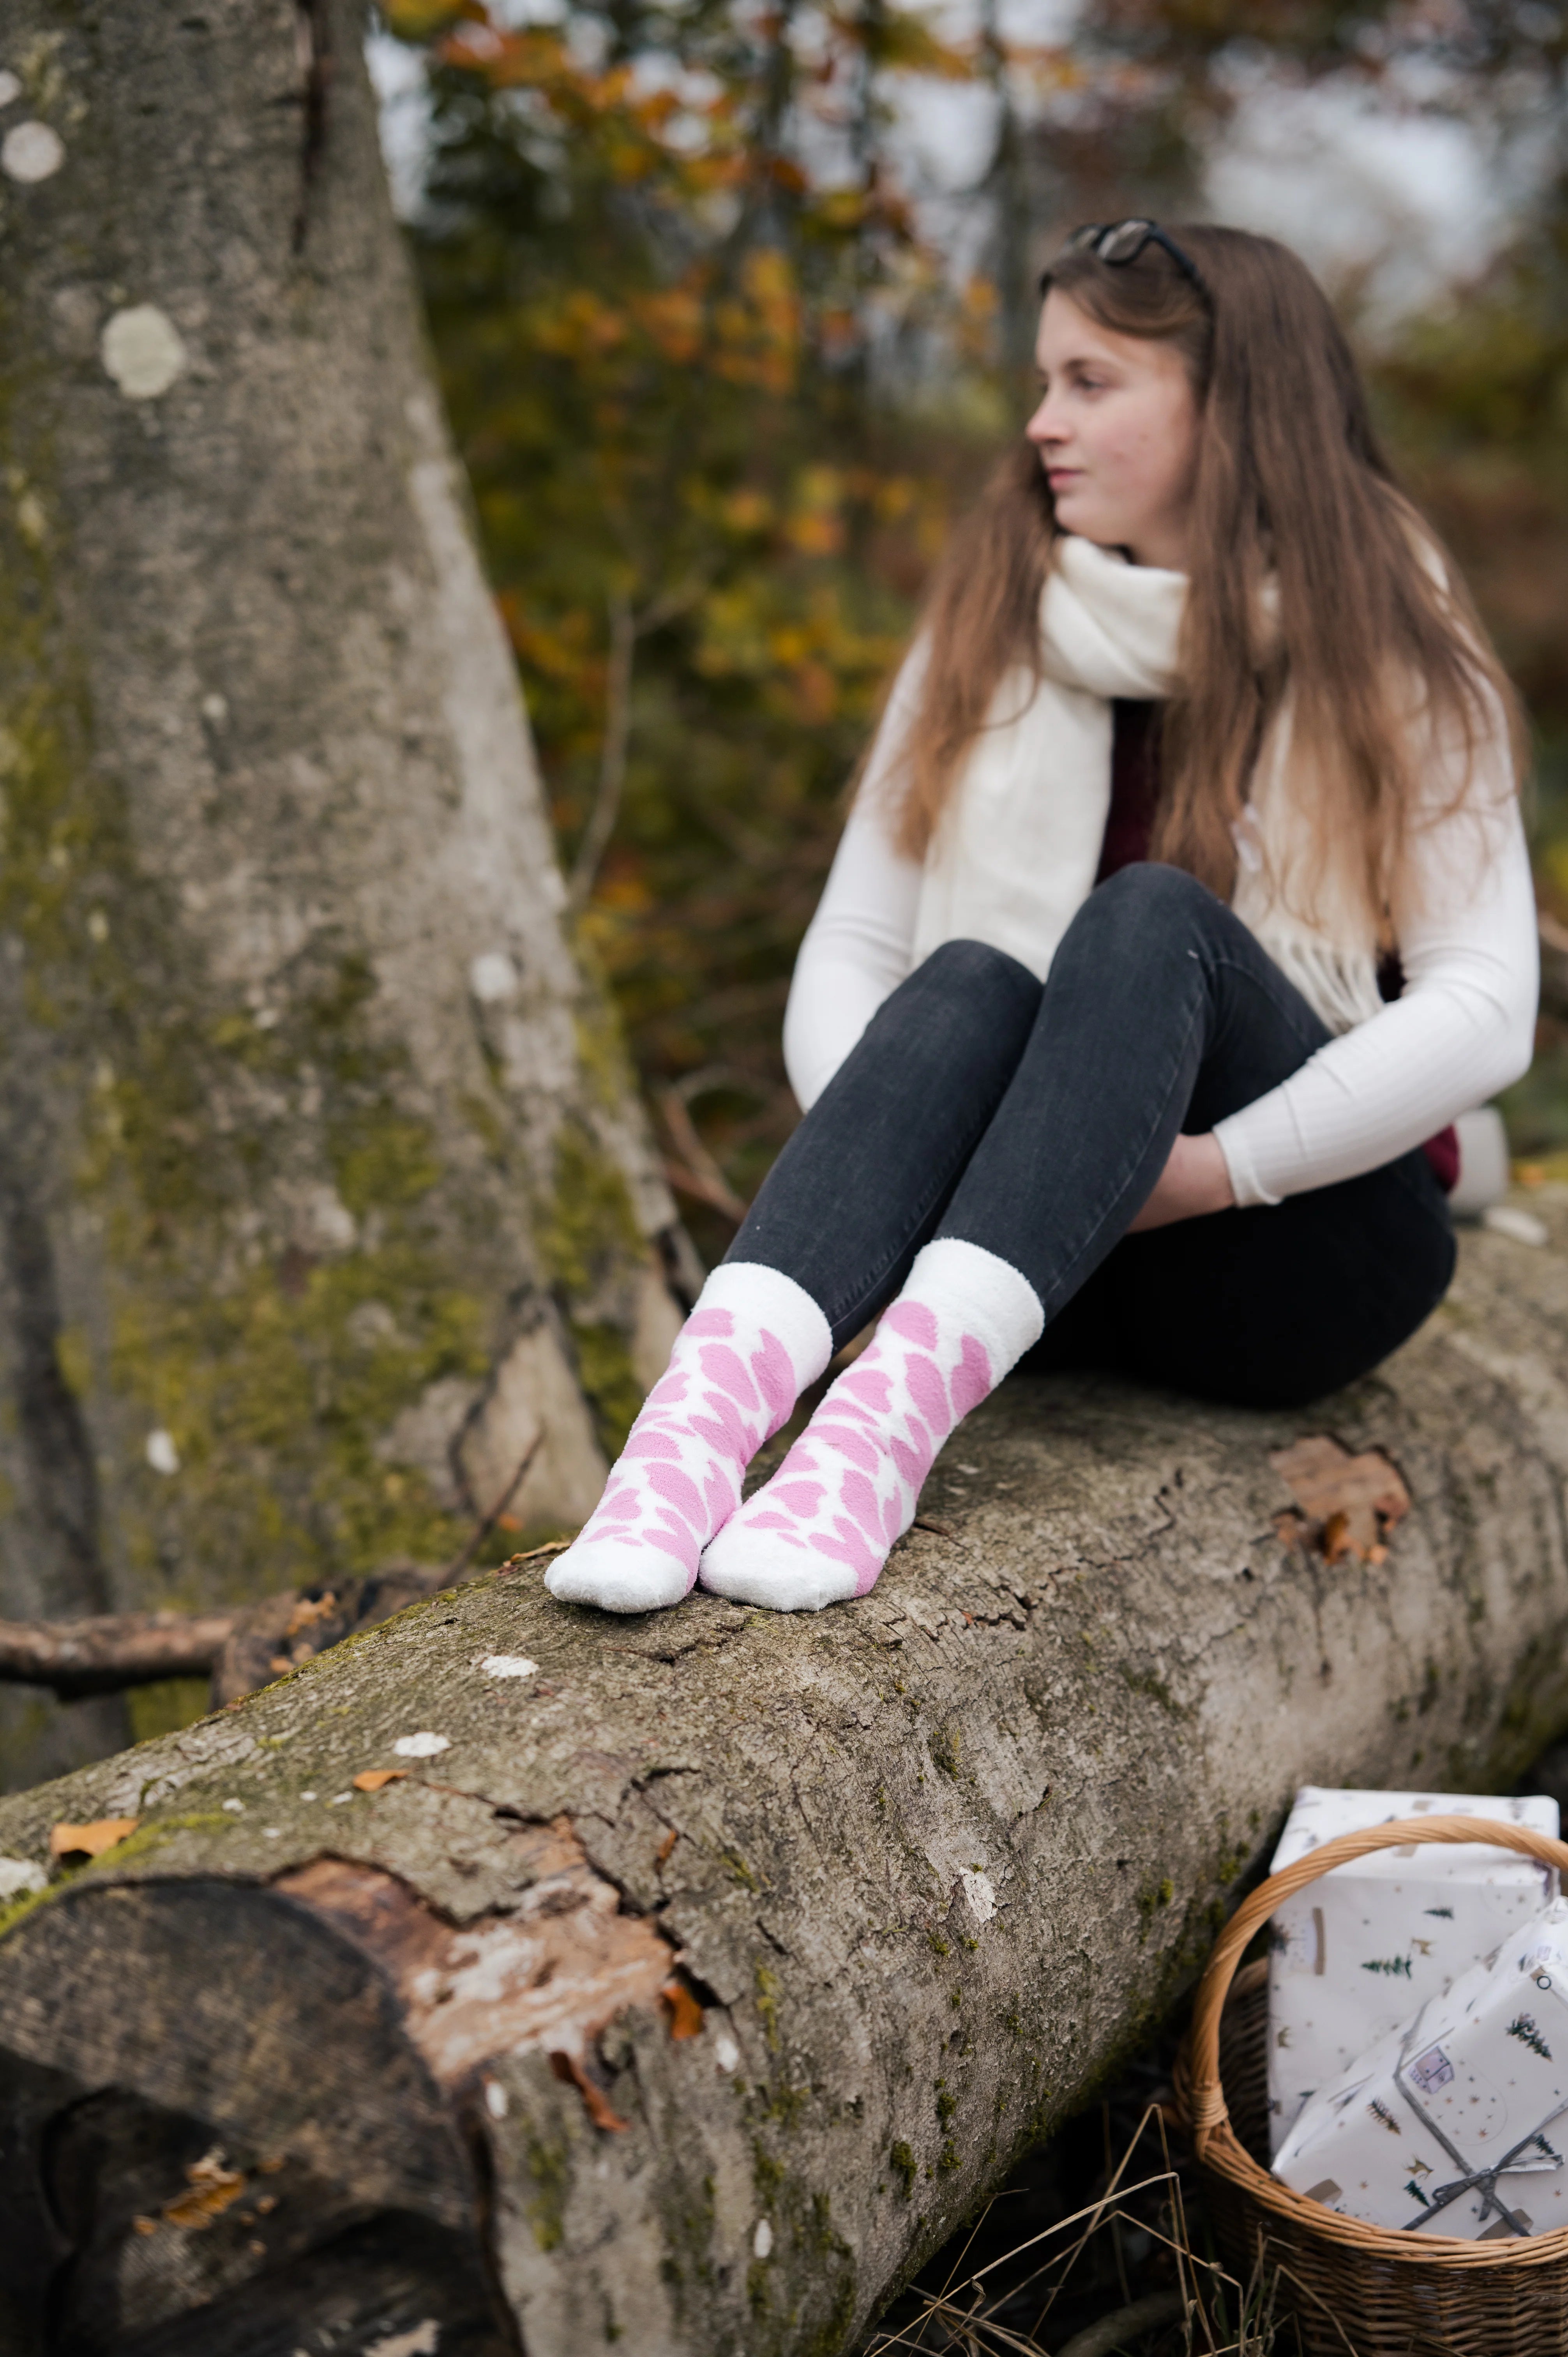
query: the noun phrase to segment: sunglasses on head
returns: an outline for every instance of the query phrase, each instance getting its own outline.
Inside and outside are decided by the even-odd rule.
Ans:
[[[1089,253],[1110,265],[1125,265],[1135,262],[1149,243],[1157,243],[1202,294],[1209,294],[1202,274],[1193,261],[1158,224],[1146,219],[1135,218],[1111,224],[1089,224],[1076,230],[1068,237],[1064,251],[1070,253]]]

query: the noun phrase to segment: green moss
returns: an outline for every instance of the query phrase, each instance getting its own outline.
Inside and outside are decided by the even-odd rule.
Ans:
[[[809,2087],[782,2083],[765,2091],[759,2087],[756,2092],[756,2111],[758,2117],[775,2122],[787,2130],[793,2129],[804,2110],[811,2092]]]
[[[397,1555],[443,1559],[467,1536],[467,1517],[446,1513],[423,1475],[378,1453],[391,1426],[438,1381],[480,1381],[489,1370],[496,1311],[488,1239],[468,1235],[466,1191],[448,1183],[448,1146],[420,1110],[408,1053],[387,1036],[371,959],[319,933],[293,956],[275,1004],[257,1010],[212,976],[166,876],[140,854],[123,778],[97,746],[85,669],[51,576],[50,535],[18,529],[16,488],[24,482],[52,515],[52,407],[38,386],[14,377],[0,405],[0,459],[12,496],[0,493],[0,929],[21,949],[20,983],[30,1022],[48,1031],[52,1098],[75,1158],[54,1181],[88,1211],[102,1239],[102,1325],[59,1338],[62,1379],[94,1413],[93,1445],[113,1456],[105,1493],[116,1541],[149,1600],[246,1598],[291,1581],[354,1574]],[[609,1446],[618,1439],[637,1399],[627,1348],[645,1254],[620,1173],[581,1127],[566,1125],[543,1243]],[[359,1232],[324,1253],[282,1235],[279,1185],[330,1186]],[[587,1089],[607,1105],[622,1101],[626,1073],[611,1020],[589,999],[580,1039]],[[478,1086],[459,1107],[493,1164],[505,1166],[510,1132],[505,1106]],[[155,1427],[173,1437],[179,1472],[156,1474],[142,1451]]]
[[[564,2146],[531,2136],[526,2147],[526,2165],[534,2190],[525,2208],[538,2248],[544,2253],[559,2248],[564,2239],[564,2207],[569,2182],[568,2157]]]
[[[777,2055],[780,2047],[778,2019],[778,2001],[779,1986],[776,1975],[764,1964],[758,1961],[755,1969],[755,1984],[757,1991],[757,2007],[769,2050]]]
[[[575,942],[584,972],[600,987],[597,995],[579,1009],[575,1028],[578,1061],[595,1100],[606,1112],[616,1113],[636,1091],[636,1081],[622,1035],[613,1010],[613,1002],[596,957],[579,931]]]
[[[889,2162],[900,2180],[903,2199],[907,2201],[911,2200],[917,2175],[917,2164],[912,2148],[906,2140],[893,2142],[889,2148]]]
[[[574,1300],[584,1301],[596,1292],[612,1272],[618,1252],[641,1253],[641,1243],[624,1176],[579,1123],[564,1122],[556,1140],[553,1193],[548,1203],[541,1206],[535,1227],[542,1264],[552,1282]]]
[[[1189,1719],[1193,1715],[1191,1708],[1176,1702],[1165,1682],[1152,1672],[1137,1672],[1122,1662],[1119,1666],[1121,1676],[1131,1691],[1154,1700],[1165,1712],[1177,1720]]]
[[[48,1884],[42,1890],[26,1892],[0,1906],[0,1940],[38,1909],[53,1902],[74,1876],[69,1872]]]
[[[91,1383],[91,1363],[87,1337],[79,1328],[64,1328],[59,1332],[56,1341],[57,1361],[69,1389],[79,1402],[85,1403],[89,1396]]]
[[[1157,1883],[1146,1883],[1139,1890],[1136,1904],[1145,1934],[1156,1912],[1169,1906],[1175,1896],[1174,1884],[1170,1877],[1165,1877]]]
[[[617,1300],[618,1316],[605,1317],[606,1301],[621,1291],[627,1269],[638,1267],[647,1256],[623,1172],[580,1123],[568,1119],[557,1134],[553,1192],[536,1210],[535,1231],[542,1266],[575,1340],[582,1385],[595,1414],[602,1445],[612,1457],[618,1449],[643,1395],[632,1368],[628,1339],[635,1315],[629,1302]]]
[[[624,1330],[612,1323],[573,1320],[571,1329],[575,1348],[579,1381],[594,1410],[601,1444],[611,1458],[619,1452],[645,1395],[637,1377]]]
[[[951,1725],[942,1727],[934,1731],[929,1740],[929,1751],[934,1765],[950,1779],[956,1780],[959,1774],[961,1738],[960,1728]]]

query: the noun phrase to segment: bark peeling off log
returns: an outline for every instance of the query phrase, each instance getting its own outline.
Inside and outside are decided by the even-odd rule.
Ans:
[[[1479,1789],[1513,1773],[1568,1720],[1568,1190],[1541,1190],[1554,1247],[1468,1236],[1452,1300],[1385,1370],[1308,1415],[1250,1416],[1092,1383],[1012,1382],[966,1425],[932,1476],[929,1515],[956,1534],[913,1534],[870,1598],[816,1618],[779,1619],[700,1597],[667,1616],[622,1622],[554,1606],[528,1568],[421,1604],[202,1726],[0,1805],[0,1855],[43,1862],[57,1819],[139,1818],[129,1843],[16,1910],[0,1954],[0,2069],[7,2215],[35,2222],[0,2261],[0,2341],[51,2352],[34,2319],[70,2314],[80,2357],[135,2346],[139,2357],[220,2348],[323,2357],[339,2320],[322,2287],[343,2280],[360,2303],[333,2349],[423,2331],[441,2353],[522,2346],[531,2357],[586,2357],[618,2334],[643,2357],[829,2357],[1038,2134],[1076,2104],[1188,1978],[1303,1780]],[[1317,1433],[1390,1462],[1412,1502],[1370,1558],[1285,1544],[1292,1494],[1270,1457]],[[168,2217],[220,2192],[228,2206],[198,2231]],[[259,2212],[262,2162],[283,2158],[276,2210]],[[397,1766],[407,1775],[367,1794],[351,1779]]]

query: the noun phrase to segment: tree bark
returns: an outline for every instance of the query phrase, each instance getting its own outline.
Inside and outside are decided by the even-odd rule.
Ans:
[[[10,0],[1,64],[24,85],[0,113],[0,1610],[17,1619],[222,1604],[410,1556],[444,1561],[543,1431],[515,1517],[537,1532],[580,1520],[602,1480],[605,1445],[659,1363],[678,1316],[650,1245],[673,1222],[602,994],[579,973],[509,650],[484,587],[384,183],[354,0],[211,0],[196,11],[112,0]],[[0,1781],[19,1782],[124,1738],[118,1704],[85,1703],[45,1724],[0,1695]]]
[[[778,1618],[698,1596],[672,1613],[626,1621],[553,1605],[528,1562],[422,1604],[196,1727],[0,1805],[0,1851],[16,1897],[0,1965],[0,2344],[22,2353],[316,2352],[378,2348],[585,2357],[620,2338],[641,2357],[826,2357],[849,2346],[895,2285],[1174,2002],[1304,1781],[1483,1791],[1514,1776],[1568,1720],[1568,1188],[1536,1193],[1555,1240],[1543,1251],[1485,1232],[1466,1238],[1455,1292],[1420,1336],[1366,1383],[1305,1415],[1242,1415],[1094,1382],[1013,1380],[963,1426],[933,1473],[924,1514],[870,1598],[813,1618]],[[136,1820],[126,1840],[29,1895],[57,1849],[87,1851]]]

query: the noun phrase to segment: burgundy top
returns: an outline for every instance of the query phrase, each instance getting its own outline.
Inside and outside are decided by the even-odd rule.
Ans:
[[[1153,702],[1117,700],[1112,704],[1113,724],[1111,801],[1096,883],[1101,883],[1124,866],[1146,859],[1159,789],[1159,724],[1162,706]],[[1456,1130],[1451,1125],[1424,1143],[1426,1156],[1444,1191],[1452,1191],[1459,1177],[1460,1151]],[[1396,954],[1384,961],[1379,974],[1380,991],[1385,999],[1397,998],[1402,991],[1403,976]]]

